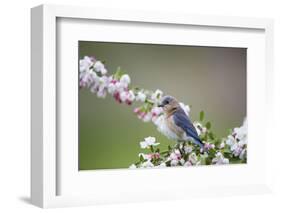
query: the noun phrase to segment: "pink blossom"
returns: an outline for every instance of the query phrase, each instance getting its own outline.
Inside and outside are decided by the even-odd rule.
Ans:
[[[121,99],[120,98],[120,93],[119,92],[115,92],[113,96],[117,102],[122,103]]]
[[[214,149],[215,147],[215,145],[210,143],[205,143],[204,145],[204,149],[207,150]]]

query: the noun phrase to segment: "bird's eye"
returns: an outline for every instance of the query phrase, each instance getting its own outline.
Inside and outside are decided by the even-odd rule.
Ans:
[[[169,101],[167,100],[166,99],[165,104],[169,104]]]

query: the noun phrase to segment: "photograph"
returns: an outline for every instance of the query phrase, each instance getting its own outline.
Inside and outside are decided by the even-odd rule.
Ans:
[[[247,48],[164,44],[134,43],[104,42],[98,41],[78,41],[77,87],[79,87],[78,96],[78,170],[125,169],[206,166],[241,164],[247,163]]]

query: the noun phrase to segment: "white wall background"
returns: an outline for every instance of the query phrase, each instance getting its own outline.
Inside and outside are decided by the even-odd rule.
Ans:
[[[195,14],[207,14],[260,17],[269,17],[275,19],[275,60],[276,84],[275,123],[270,125],[276,125],[281,128],[280,112],[281,106],[281,71],[281,63],[279,59],[281,55],[281,7],[278,0],[211,0],[182,1],[178,0],[169,1],[159,0],[126,1],[122,0],[105,0],[101,1],[93,0],[81,0],[77,2],[73,0],[40,1],[36,0],[7,0],[1,2],[0,13],[1,18],[0,47],[1,74],[0,83],[1,102],[0,107],[1,140],[0,159],[1,166],[0,183],[0,212],[37,212],[41,210],[29,204],[30,152],[30,63],[30,8],[43,3],[49,3],[78,5],[134,9],[146,9],[144,10],[183,12]],[[207,198],[166,202],[113,205],[105,206],[84,207],[65,209],[46,210],[53,212],[59,212],[63,211],[74,212],[80,211],[87,212],[190,212],[244,212],[248,211],[275,212],[280,211],[281,189],[281,170],[277,169],[275,173],[275,192],[271,195],[250,196],[217,198]],[[275,168],[280,168],[280,158],[281,141],[278,130],[271,133],[277,135],[274,150]]]

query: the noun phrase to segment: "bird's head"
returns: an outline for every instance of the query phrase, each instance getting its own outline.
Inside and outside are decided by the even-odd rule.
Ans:
[[[164,96],[161,101],[161,102],[158,106],[158,107],[162,107],[164,111],[164,112],[168,113],[171,112],[176,109],[180,106],[178,102],[174,97],[170,96]]]

